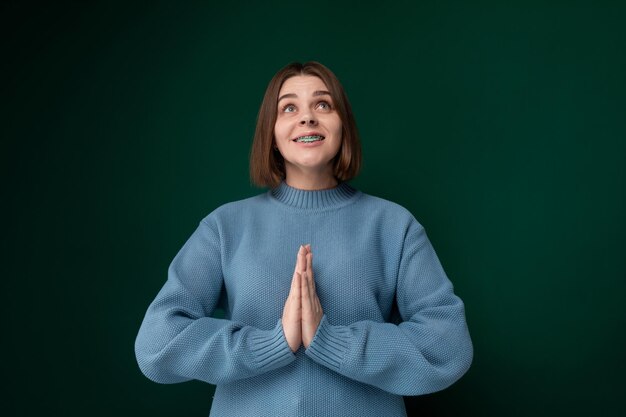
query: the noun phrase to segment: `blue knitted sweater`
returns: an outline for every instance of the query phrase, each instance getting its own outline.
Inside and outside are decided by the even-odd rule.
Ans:
[[[171,263],[167,281],[149,307],[134,345],[138,364],[147,378],[160,383],[175,383],[196,379],[217,385],[210,415],[219,417],[236,416],[406,416],[402,395],[418,395],[444,389],[461,377],[471,364],[473,351],[461,300],[457,297],[421,225],[402,206],[359,192],[344,182],[332,190],[303,191],[284,184],[256,197],[223,205],[204,218]],[[316,289],[325,314],[309,347],[292,353],[284,337],[280,317],[289,292],[299,246],[309,243],[313,249]],[[218,307],[224,310],[225,318],[212,317]]]

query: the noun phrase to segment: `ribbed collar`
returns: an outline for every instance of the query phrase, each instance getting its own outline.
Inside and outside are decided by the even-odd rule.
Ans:
[[[303,190],[291,187],[283,181],[279,186],[270,191],[271,196],[282,203],[295,208],[306,209],[328,209],[340,207],[348,203],[359,194],[359,191],[353,188],[345,182],[340,184],[334,188],[323,190]]]

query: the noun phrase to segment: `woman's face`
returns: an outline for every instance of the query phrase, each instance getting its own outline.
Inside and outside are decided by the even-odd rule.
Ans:
[[[337,154],[342,142],[342,123],[326,86],[320,78],[313,76],[293,76],[284,82],[279,93],[277,116],[274,131],[275,144],[285,161],[285,167],[287,178],[309,174],[333,176],[332,161]]]

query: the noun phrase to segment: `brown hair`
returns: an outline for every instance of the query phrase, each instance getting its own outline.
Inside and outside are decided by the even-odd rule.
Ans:
[[[342,124],[342,144],[334,161],[333,170],[335,178],[339,181],[346,181],[352,179],[358,174],[361,163],[361,146],[358,132],[350,104],[343,88],[336,76],[326,66],[314,61],[304,63],[294,62],[289,64],[276,73],[269,83],[259,110],[254,138],[250,155],[250,174],[252,182],[258,186],[274,188],[279,185],[286,175],[283,156],[274,147],[274,130],[277,117],[277,107],[278,95],[285,80],[294,76],[303,75],[315,76],[321,79],[328,89]]]

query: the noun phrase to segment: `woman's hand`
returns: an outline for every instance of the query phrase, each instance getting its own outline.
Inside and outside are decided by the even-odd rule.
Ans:
[[[302,245],[298,252],[296,265],[292,280],[291,288],[283,310],[282,321],[283,332],[287,342],[292,351],[296,353],[302,342],[302,328],[301,324],[302,316],[301,288],[302,284],[302,272],[306,267],[306,250]]]
[[[323,311],[319,299],[316,294],[312,263],[312,254],[310,245],[301,246],[298,252],[296,265],[292,281],[290,292],[284,307],[282,318],[283,331],[288,344],[292,351],[296,352],[302,343],[307,349],[316,333],[316,332],[323,315]]]
[[[316,293],[314,277],[312,265],[312,254],[310,245],[306,245],[306,258],[305,269],[301,275],[301,279],[302,325],[302,342],[307,349],[314,338],[320,322],[323,316],[323,311],[318,297]]]

